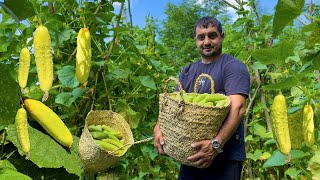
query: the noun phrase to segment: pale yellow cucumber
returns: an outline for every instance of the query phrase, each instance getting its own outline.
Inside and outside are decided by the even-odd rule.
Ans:
[[[24,102],[26,109],[29,112],[33,119],[34,119],[44,128],[46,132],[50,135],[58,142],[62,145],[66,147],[71,147],[73,142],[73,138],[71,133],[67,127],[57,114],[44,104],[42,102],[32,99],[25,99]]]

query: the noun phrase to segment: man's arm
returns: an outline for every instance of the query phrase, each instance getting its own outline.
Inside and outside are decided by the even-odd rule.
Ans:
[[[234,133],[238,127],[241,121],[241,118],[245,112],[246,106],[246,98],[242,95],[238,94],[236,95],[232,95],[228,96],[230,99],[231,103],[231,107],[230,111],[223,124],[218,133],[214,139],[218,141],[221,145],[222,148]],[[191,146],[196,149],[198,150],[198,152],[192,156],[188,157],[188,160],[192,161],[195,166],[199,168],[205,168],[209,166],[218,153],[213,148],[211,144],[211,140],[204,140],[192,144]]]

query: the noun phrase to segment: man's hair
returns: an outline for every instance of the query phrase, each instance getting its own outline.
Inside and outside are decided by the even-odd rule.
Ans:
[[[197,27],[202,28],[207,28],[212,26],[217,27],[218,30],[221,35],[222,31],[222,25],[219,20],[216,19],[216,18],[209,16],[205,16],[207,17],[203,17],[197,21],[195,25],[193,30],[194,36],[195,38],[196,34],[196,29]]]

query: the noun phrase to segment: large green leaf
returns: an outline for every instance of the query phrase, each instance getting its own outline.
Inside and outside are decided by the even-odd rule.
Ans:
[[[30,160],[34,163],[41,168],[59,168],[63,167],[70,173],[80,176],[81,174],[80,160],[77,153],[78,145],[78,138],[74,136],[74,141],[73,146],[71,150],[67,150],[54,140],[53,138],[30,126],[28,126],[30,143],[31,148],[30,151]],[[23,152],[22,152],[16,136],[15,126],[11,124],[8,128],[8,139],[19,149],[19,153],[23,156]]]
[[[88,89],[90,88],[86,87],[82,89],[80,89],[79,87],[72,90],[74,91],[71,92],[64,92],[57,95],[55,101],[56,103],[65,105],[66,107],[70,107],[75,100],[81,96],[83,94],[88,91]]]
[[[18,84],[15,80],[11,74],[16,72],[12,70],[15,68],[11,65],[4,64],[0,64],[0,94],[1,103],[0,104],[0,129],[1,129],[13,123],[15,120],[16,111],[18,110],[20,106],[19,102],[19,98],[18,94],[20,90],[20,88]]]
[[[30,177],[15,170],[10,168],[3,168],[5,169],[0,169],[0,179],[11,180],[32,180],[32,178],[30,178]]]
[[[150,88],[154,90],[158,89],[156,87],[156,85],[153,79],[149,76],[139,76],[139,79],[143,86]]]
[[[275,10],[275,14],[273,22],[273,37],[277,37],[289,23],[293,22],[293,20],[301,14],[303,6],[305,1],[303,0],[279,0],[277,5],[276,6]]]
[[[305,43],[305,47],[311,49],[309,48],[313,48],[316,43],[320,43],[320,35],[319,37],[320,31],[320,25],[317,24],[317,26],[311,33],[307,38]]]
[[[308,170],[310,170],[312,174],[312,178],[315,179],[320,179],[320,149],[316,151],[315,152],[314,156],[310,159],[308,166]]]
[[[263,164],[263,168],[267,168],[275,166],[281,166],[285,164],[286,164],[286,162],[287,156],[283,155],[279,150],[276,150],[268,160]],[[299,150],[291,150],[290,155],[291,157],[291,161],[297,160],[310,155],[310,153],[301,151]]]
[[[283,89],[290,88],[297,85],[299,83],[299,79],[298,79],[294,77],[290,77],[281,82],[273,84],[265,85],[261,88],[264,90],[278,90]]]
[[[4,3],[14,14],[15,15],[19,18],[20,21],[32,16],[35,15],[35,11],[34,11],[32,3],[28,0],[13,0],[15,1],[9,0],[5,0]]]
[[[252,52],[252,56],[257,60],[263,64],[268,65],[273,64],[279,67],[285,63],[286,58],[294,54],[293,51],[295,47],[295,44],[291,42],[282,42],[278,44],[278,46],[272,48],[268,48],[258,49]]]
[[[79,83],[76,79],[75,74],[75,70],[74,66],[66,66],[64,67],[58,71],[57,70],[58,77],[63,86],[71,88],[77,87],[79,84]]]

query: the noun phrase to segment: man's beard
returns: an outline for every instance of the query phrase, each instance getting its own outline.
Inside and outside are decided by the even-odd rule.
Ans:
[[[222,50],[222,46],[220,46],[217,50],[213,49],[212,48],[210,52],[206,52],[202,51],[206,48],[203,48],[199,49],[199,53],[200,53],[202,57],[210,58],[211,57],[215,57],[220,54],[221,54]]]

